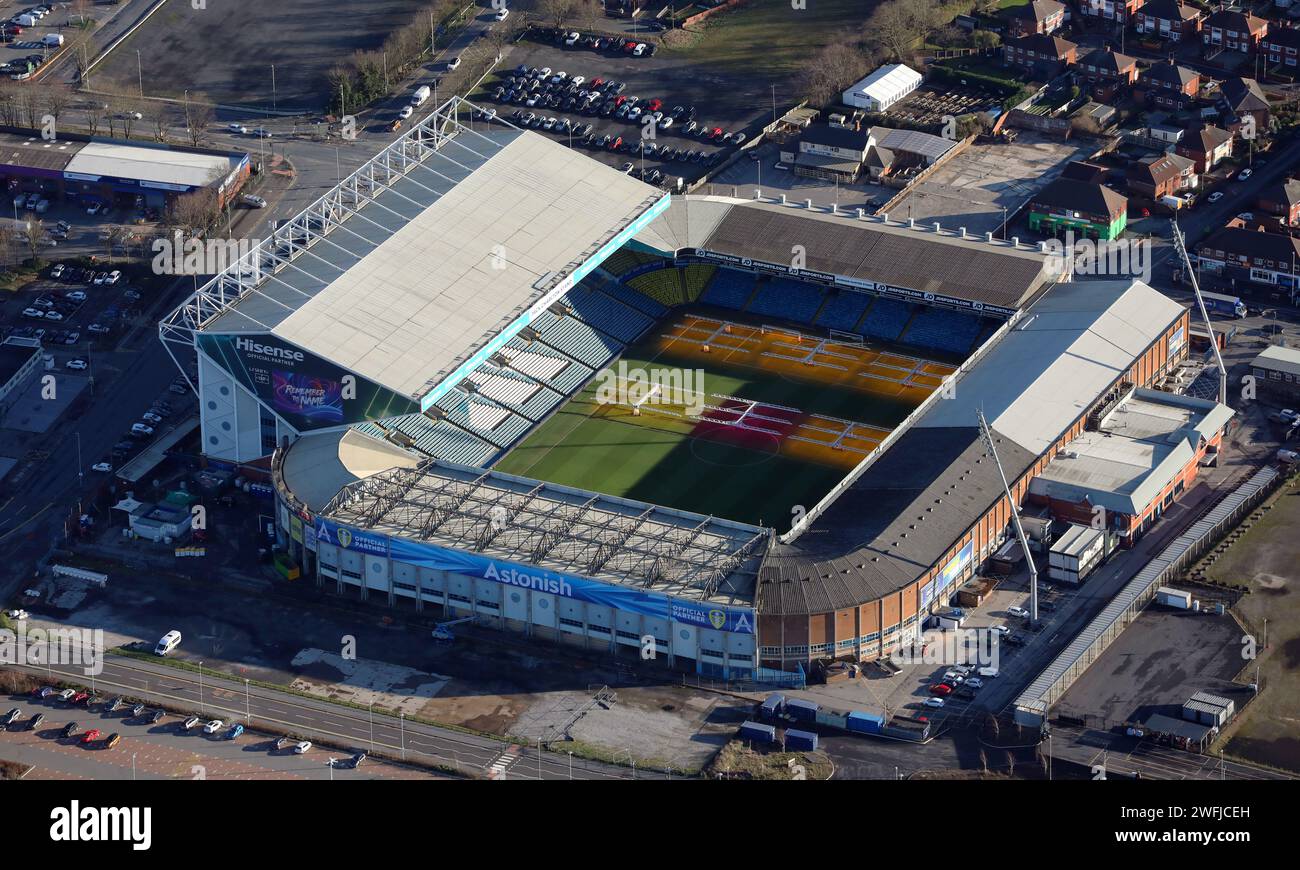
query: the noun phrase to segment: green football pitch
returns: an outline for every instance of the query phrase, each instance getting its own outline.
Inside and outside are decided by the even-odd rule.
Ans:
[[[636,418],[626,413],[607,415],[595,400],[599,377],[496,464],[495,470],[698,513],[788,530],[798,510],[809,510],[848,472],[846,465],[824,465],[780,454],[775,437],[749,437],[747,446],[692,435],[693,423],[648,413]],[[692,386],[707,394],[731,396],[892,428],[912,410],[912,403],[827,385],[792,380],[775,373],[724,363],[710,365]],[[699,373],[696,360],[679,359],[650,341],[630,348],[621,358],[630,371],[679,367]]]

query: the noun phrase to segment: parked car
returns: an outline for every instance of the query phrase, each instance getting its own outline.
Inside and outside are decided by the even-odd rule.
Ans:
[[[58,700],[66,704],[73,698],[76,693],[73,689],[66,689],[59,692],[58,697],[57,695]]]
[[[45,715],[39,712],[29,719],[26,725],[26,730],[34,730],[40,726],[45,720]]]
[[[928,707],[941,708],[945,706],[945,700],[941,697],[931,697],[924,700],[924,705]]]
[[[97,729],[91,728],[83,735],[80,742],[83,744],[89,744],[99,739],[101,735],[101,731]]]
[[[156,724],[161,721],[165,714],[163,710],[158,709],[151,714],[148,721],[150,725]]]
[[[1007,613],[1013,617],[1022,618],[1026,618],[1030,616],[1029,611],[1024,608],[1017,606],[1011,606],[1006,608]]]
[[[104,743],[104,749],[111,749],[117,746],[121,739],[120,733],[111,733]]]
[[[60,736],[67,739],[77,733],[79,726],[77,722],[71,721],[66,724],[60,732]]]
[[[20,708],[15,707],[10,709],[2,719],[0,719],[0,725],[7,727],[11,725],[20,717],[22,712]]]
[[[190,716],[182,722],[182,730],[188,731],[199,725],[201,720],[196,716]]]
[[[238,723],[234,723],[223,737],[228,740],[233,740],[239,737],[244,731],[244,726]]]
[[[1207,202],[1211,204],[1215,203],[1219,201],[1224,197],[1224,193],[1221,191],[1216,191],[1211,193],[1207,199]]]
[[[941,696],[946,696],[952,692],[952,687],[942,683],[938,683],[930,686],[928,690],[932,695]]]
[[[217,719],[213,719],[206,723],[203,728],[204,734],[214,734],[224,726],[223,720]]]
[[[86,370],[88,367],[88,363],[82,359],[74,359],[69,361],[65,364],[65,368],[77,371]]]
[[[294,754],[306,754],[311,749],[312,745],[310,741],[300,741],[294,747]]]

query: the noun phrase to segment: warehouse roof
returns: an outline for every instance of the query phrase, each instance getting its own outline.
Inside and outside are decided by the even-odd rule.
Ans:
[[[869,129],[871,137],[879,147],[883,147],[896,152],[903,152],[922,156],[931,162],[937,160],[957,145],[953,140],[918,131],[874,126]]]
[[[327,234],[312,239],[308,248],[204,327],[208,332],[267,332],[404,396],[420,398],[494,335],[498,334],[663,197],[655,189],[541,135],[509,128],[484,134],[461,130]]]
[[[80,141],[58,140],[46,140],[38,136],[0,132],[0,166],[47,170],[62,173],[72,158],[87,143]]]
[[[128,179],[162,185],[191,188],[200,188],[221,181],[240,165],[247,155],[234,153],[224,154],[181,151],[168,148],[95,141],[85,143],[72,157],[63,171],[84,175]]]
[[[1272,370],[1291,374],[1295,377],[1300,378],[1300,349],[1276,345],[1267,348],[1255,357],[1251,363],[1252,367],[1268,370]]]

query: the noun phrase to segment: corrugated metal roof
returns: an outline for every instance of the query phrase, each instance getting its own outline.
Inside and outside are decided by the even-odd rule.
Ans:
[[[979,407],[995,429],[1030,452],[1041,455],[1186,309],[1138,280],[1120,281],[1083,281],[1054,285],[963,380],[955,396],[941,403],[917,425],[942,427],[969,424]]]
[[[1267,348],[1253,359],[1251,366],[1267,370],[1273,370],[1300,376],[1300,349],[1291,348],[1278,345],[1274,345]]]
[[[66,172],[97,176],[104,176],[196,188],[204,187],[224,179],[239,163],[245,155],[206,154],[105,142],[89,142],[76,152],[65,168]]]
[[[849,88],[846,93],[861,94],[871,99],[884,102],[891,100],[897,94],[915,86],[923,80],[922,75],[903,64],[892,64],[881,67]]]
[[[714,252],[779,264],[789,264],[792,244],[804,246],[806,269],[1014,309],[1022,306],[1040,292],[1046,282],[1047,257],[1037,250],[934,232],[929,228],[913,228],[765,202],[736,201],[712,233],[694,246]]]
[[[72,158],[87,144],[79,141],[53,140],[45,140],[39,137],[21,136],[9,133],[0,133],[0,165],[46,170],[61,172],[65,170]]]

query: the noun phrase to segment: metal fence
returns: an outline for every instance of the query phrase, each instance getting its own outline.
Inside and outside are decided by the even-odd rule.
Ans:
[[[1157,588],[1171,581],[1192,564],[1273,490],[1283,477],[1276,468],[1269,466],[1261,469],[1220,501],[1133,577],[1060,655],[1046,667],[1014,703],[1016,721],[1025,725],[1041,725],[1046,719],[1051,707],[1140,613],[1153,597]]]

